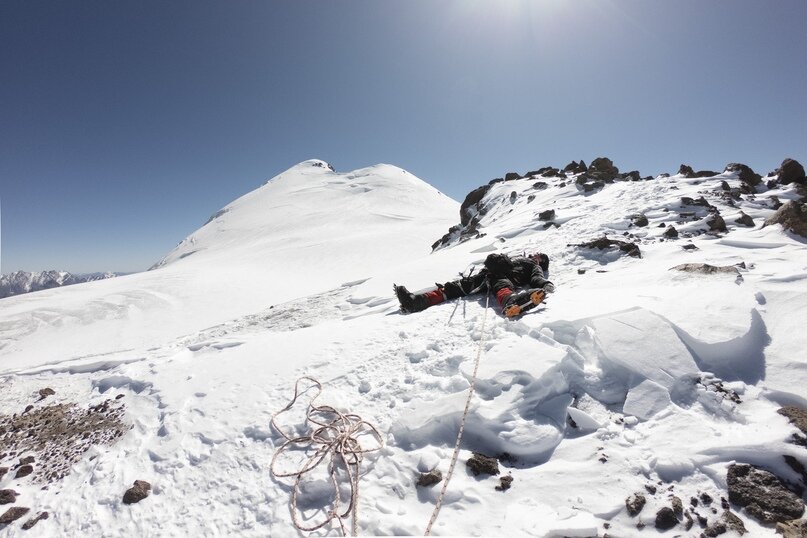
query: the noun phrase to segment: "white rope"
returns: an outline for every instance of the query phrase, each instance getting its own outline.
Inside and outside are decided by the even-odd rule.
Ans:
[[[448,485],[453,473],[458,457],[463,434],[472,399],[474,394],[478,371],[485,340],[485,325],[488,309],[489,311],[490,290],[488,290],[485,308],[482,320],[480,341],[477,353],[472,377],[465,406],[464,412],[461,420],[457,437],[450,465],[440,493],[437,498],[435,506],[432,514],[424,534],[424,536],[429,536],[433,525],[437,519]]]
[[[352,537],[357,535],[360,466],[365,453],[376,451],[383,447],[383,440],[377,429],[358,415],[342,413],[330,406],[318,406],[313,404],[322,392],[322,384],[314,378],[304,376],[297,380],[293,398],[286,407],[272,416],[271,425],[286,441],[276,451],[271,461],[270,470],[275,478],[294,477],[290,508],[293,522],[297,529],[307,532],[314,531],[324,527],[335,519],[339,523],[343,536],[348,535],[343,519],[352,515]],[[303,476],[316,468],[330,454],[330,460],[328,464],[333,491],[333,508],[329,510],[325,520],[312,526],[305,526],[299,521],[297,501]],[[301,393],[299,386],[303,380],[311,381],[318,392],[311,398],[306,413],[306,423],[313,425],[308,435],[294,437],[285,433],[275,422],[278,416],[292,408]],[[300,446],[315,450],[298,471],[281,473],[276,471],[275,466],[278,457],[291,446]],[[350,489],[349,501],[344,511],[340,513],[340,498],[338,473],[339,467],[343,468],[349,481]],[[369,449],[363,449],[357,437],[366,433],[375,438],[379,446]],[[304,392],[314,387],[307,387]]]

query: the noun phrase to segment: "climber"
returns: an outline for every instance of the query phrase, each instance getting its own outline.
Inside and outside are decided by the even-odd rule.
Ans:
[[[418,312],[445,301],[481,292],[492,291],[507,317],[513,317],[529,307],[534,306],[541,302],[546,294],[554,291],[554,285],[546,279],[549,263],[548,255],[541,253],[536,253],[529,256],[511,256],[495,253],[487,256],[483,269],[476,273],[442,284],[435,284],[437,288],[416,294],[409,292],[405,286],[394,285],[395,292],[400,303],[401,311],[407,313]],[[516,287],[530,286],[522,292],[515,292]]]

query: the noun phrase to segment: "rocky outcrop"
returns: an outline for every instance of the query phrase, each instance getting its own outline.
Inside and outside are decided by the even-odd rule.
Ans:
[[[767,471],[745,464],[734,464],[729,466],[727,477],[729,500],[736,505],[744,507],[749,515],[764,523],[782,522],[800,518],[805,509],[804,503],[799,496],[790,491],[778,477]]]
[[[584,161],[582,159],[579,163],[574,161],[570,162],[564,169],[564,172],[575,174],[581,173],[586,171],[587,167]]]
[[[460,224],[465,227],[477,213],[478,214],[481,210],[480,203],[484,196],[487,194],[491,187],[490,185],[484,185],[471,191],[465,198],[460,207]]]
[[[726,166],[725,172],[737,173],[740,180],[750,186],[755,187],[761,183],[761,176],[753,171],[751,168],[744,164],[738,163],[731,163]]]
[[[781,224],[785,229],[801,236],[807,238],[807,205],[793,200],[781,206],[771,217],[765,220],[765,225]]]
[[[23,516],[29,512],[31,508],[23,507],[13,507],[10,508],[0,516],[0,525],[7,525],[15,521]]]
[[[34,272],[18,271],[6,274],[0,276],[0,299],[21,294],[88,282],[119,276],[115,273],[95,273],[75,275],[65,271],[48,270],[50,271]]]
[[[610,239],[606,237],[603,237],[598,239],[581,244],[571,245],[581,248],[590,248],[602,250],[611,249],[615,248],[631,257],[641,258],[641,253],[638,244],[623,241]]]
[[[807,179],[805,175],[805,169],[798,161],[788,158],[782,162],[782,163],[778,169],[775,172],[778,178],[779,183],[784,184],[796,183],[803,184],[807,183]]]
[[[593,160],[586,172],[593,179],[607,182],[611,182],[619,177],[619,170],[613,163],[611,160],[605,157],[600,157]]]
[[[741,211],[739,218],[735,219],[735,223],[740,224],[744,226],[751,227],[755,226],[753,219],[748,215]]]
[[[738,275],[739,271],[737,267],[733,266],[715,266],[704,263],[686,263],[671,268],[671,270],[708,275],[723,273]]]

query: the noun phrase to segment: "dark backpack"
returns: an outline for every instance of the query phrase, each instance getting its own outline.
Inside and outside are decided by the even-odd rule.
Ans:
[[[496,275],[509,275],[514,269],[514,265],[511,259],[507,255],[496,253],[494,253],[487,256],[484,263],[485,268],[493,274]]]

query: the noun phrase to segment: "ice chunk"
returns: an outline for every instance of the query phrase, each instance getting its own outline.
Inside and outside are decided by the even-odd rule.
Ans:
[[[645,380],[629,391],[623,409],[624,413],[644,420],[648,419],[671,404],[670,392],[662,386],[650,380]]]

